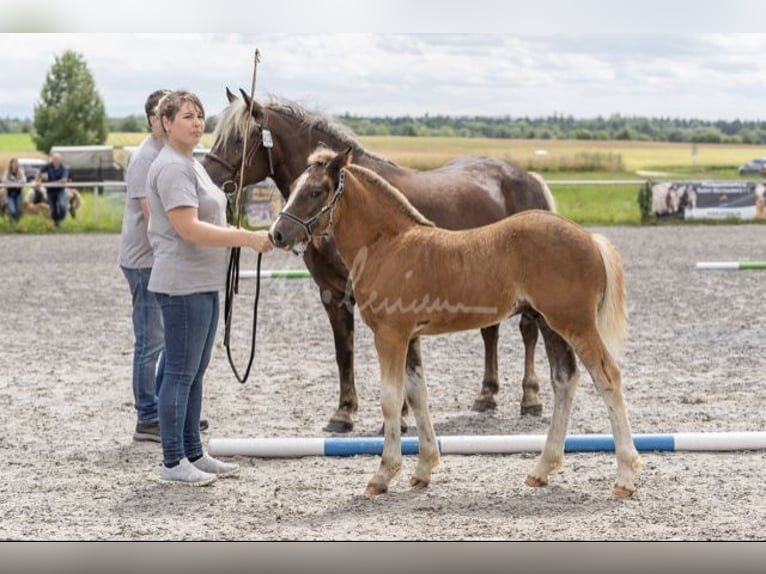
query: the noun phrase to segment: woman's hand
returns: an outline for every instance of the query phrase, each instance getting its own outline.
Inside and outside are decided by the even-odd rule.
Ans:
[[[249,232],[250,236],[248,246],[260,253],[265,253],[269,251],[273,248],[273,244],[267,231],[264,230]]]

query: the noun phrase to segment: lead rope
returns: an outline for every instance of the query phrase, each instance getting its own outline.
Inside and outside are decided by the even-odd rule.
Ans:
[[[248,379],[254,360],[256,341],[257,313],[260,293],[261,264],[262,254],[258,253],[257,259],[256,282],[256,292],[254,300],[250,355],[245,372],[240,376],[231,354],[230,340],[234,295],[238,294],[240,251],[241,247],[235,247],[231,249],[226,281],[224,312],[224,345],[226,349],[228,360],[235,377],[240,383],[244,383]],[[240,229],[242,216],[241,199],[243,189],[244,171],[246,158],[247,142],[249,130],[245,130],[243,141],[242,165],[240,169],[240,175],[238,188],[235,192],[235,222],[236,228]],[[252,117],[253,102],[257,71],[257,65],[260,61],[260,54],[257,48],[254,55],[254,67],[251,87],[249,117]]]

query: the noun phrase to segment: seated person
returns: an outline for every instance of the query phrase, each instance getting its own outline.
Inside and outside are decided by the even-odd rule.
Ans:
[[[45,188],[41,185],[39,180],[35,179],[35,182],[27,194],[24,203],[24,212],[32,214],[37,213],[42,213],[47,216],[50,216],[50,207],[48,203],[48,197],[46,193]],[[83,202],[82,196],[77,189],[73,188],[67,187],[64,199],[65,204],[64,211],[68,210],[72,218],[75,218],[77,210],[82,206]]]
[[[36,179],[34,184],[27,194],[24,204],[24,211],[31,214],[38,213],[42,213],[48,217],[50,214],[50,208],[47,201],[47,196],[44,189]]]

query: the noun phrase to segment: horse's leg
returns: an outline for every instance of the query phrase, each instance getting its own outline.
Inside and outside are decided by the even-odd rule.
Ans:
[[[636,489],[633,481],[642,464],[640,457],[634,445],[622,388],[620,369],[607,350],[594,326],[594,330],[577,342],[578,355],[591,376],[599,393],[606,404],[615,444],[618,469],[616,481],[613,488],[613,495],[620,497],[631,496]]]
[[[435,434],[429,413],[427,391],[422,363],[422,357],[419,337],[411,340],[408,349],[406,364],[406,390],[407,400],[412,410],[416,420],[419,443],[419,457],[416,469],[410,480],[410,484],[415,487],[426,487],[430,482],[432,470],[439,464],[440,458]]]
[[[402,435],[406,433],[408,429],[408,425],[405,419],[409,412],[408,402],[409,401],[405,400],[402,405],[400,423],[401,431]],[[379,429],[378,434],[380,436],[385,436],[385,423],[382,423]],[[411,340],[408,349],[408,360],[409,362],[409,357],[412,352],[412,346],[413,342]],[[419,354],[419,345],[418,347],[418,356]]]
[[[527,477],[525,481],[527,485],[535,487],[547,485],[549,475],[556,470],[563,464],[564,456],[564,446],[569,418],[571,413],[575,391],[579,380],[576,358],[572,347],[559,335],[550,328],[544,321],[540,320],[539,324],[543,337],[550,366],[551,378],[554,394],[553,415],[542,452],[533,470]]]
[[[359,410],[354,375],[354,299],[349,284],[347,271],[335,249],[334,244],[324,243],[318,247],[312,242],[304,253],[303,259],[315,283],[319,289],[320,297],[332,328],[334,341],[336,362],[338,367],[340,391],[338,407],[323,430],[336,433],[344,433],[354,430],[352,416]]]
[[[542,416],[542,405],[538,397],[539,385],[535,370],[535,351],[539,330],[537,322],[537,318],[526,314],[522,314],[519,326],[523,341],[525,350],[524,371],[522,382],[522,389],[523,393],[520,408],[520,413],[522,416],[528,414],[534,416]]]
[[[494,395],[498,392],[499,388],[498,379],[498,362],[497,353],[499,334],[499,324],[495,324],[481,329],[481,334],[484,342],[485,358],[485,370],[480,393],[473,403],[472,410],[480,412],[496,409],[497,405]]]
[[[358,399],[355,386],[354,365],[354,319],[353,304],[349,301],[343,299],[342,293],[338,293],[328,287],[320,287],[323,304],[331,325],[334,339],[336,360],[339,374],[339,402],[338,407],[323,430],[335,433],[346,433],[352,431],[354,426],[352,416],[358,411]]]
[[[400,417],[405,394],[405,366],[409,339],[403,339],[399,333],[382,328],[375,331],[375,344],[378,355],[381,379],[381,391],[380,398],[385,430],[383,449],[380,466],[368,483],[365,492],[365,496],[373,496],[387,492],[390,481],[399,473],[402,463]]]

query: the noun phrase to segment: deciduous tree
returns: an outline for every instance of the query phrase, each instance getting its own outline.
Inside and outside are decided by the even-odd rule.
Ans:
[[[53,145],[89,145],[105,143],[108,135],[108,121],[103,100],[96,88],[94,79],[83,57],[74,51],[66,51],[56,58],[47,75],[41,91],[40,100],[34,107],[34,127],[33,140],[38,150],[47,153]]]

